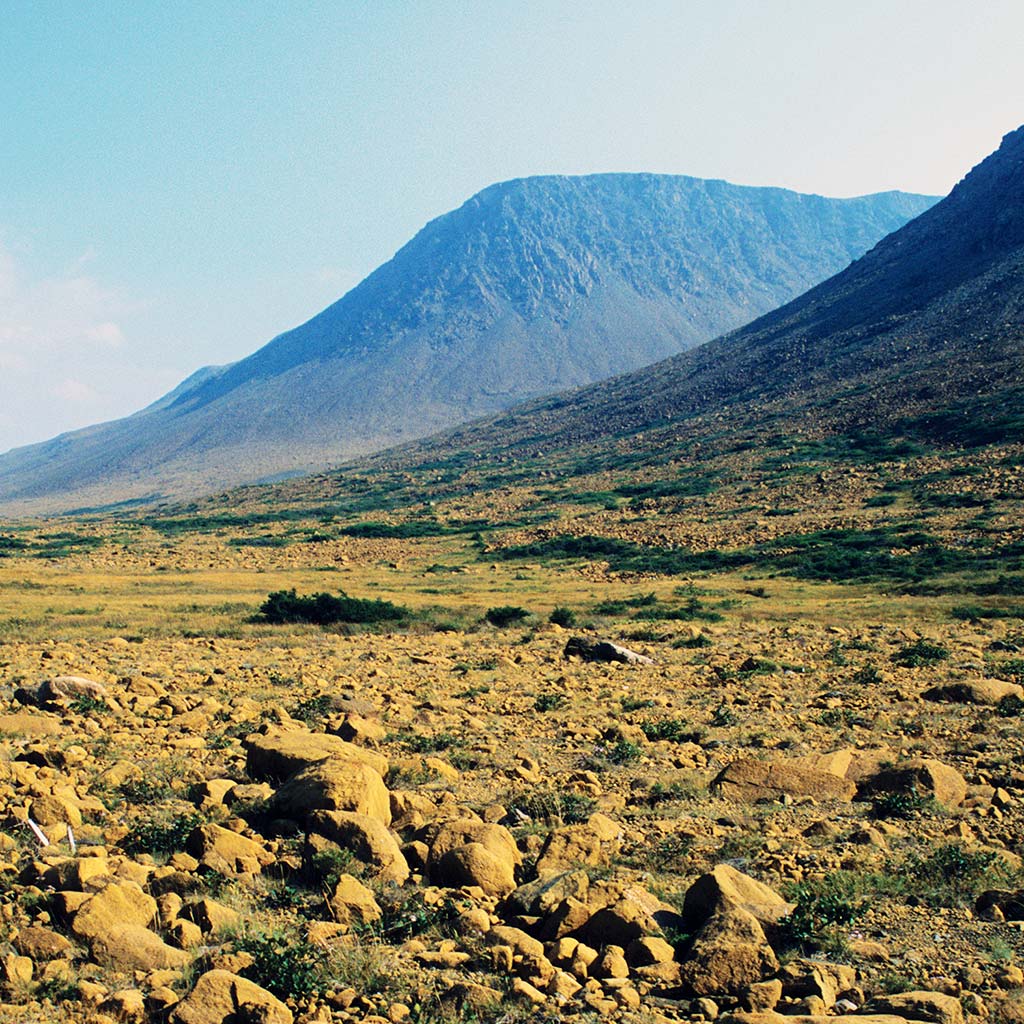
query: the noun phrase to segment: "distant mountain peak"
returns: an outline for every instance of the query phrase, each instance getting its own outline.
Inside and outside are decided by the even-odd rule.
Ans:
[[[94,505],[152,494],[188,495],[290,472],[318,470],[351,456],[407,441],[534,397],[590,383],[686,350],[783,303],[844,266],[934,201],[901,193],[840,200],[673,175],[597,174],[522,178],[492,185],[428,224],[392,258],[326,310],[235,364],[200,371],[155,404],[124,421],[101,425],[0,457],[0,502],[10,509]]]

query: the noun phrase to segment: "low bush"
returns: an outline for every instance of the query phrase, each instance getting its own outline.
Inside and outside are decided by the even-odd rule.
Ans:
[[[575,613],[572,609],[560,606],[553,609],[549,617],[549,622],[564,628],[571,628],[575,626],[577,621]]]
[[[485,614],[486,621],[498,628],[503,628],[526,619],[530,614],[527,610],[517,606],[499,606],[488,609]]]
[[[326,625],[338,623],[365,624],[400,621],[409,617],[410,613],[408,609],[385,600],[352,598],[341,592],[338,597],[322,592],[307,596],[298,596],[294,588],[289,591],[272,592],[260,607],[259,612],[264,621],[272,624],[303,623]]]
[[[948,659],[950,655],[949,650],[942,646],[923,639],[921,639],[911,644],[906,645],[892,655],[891,659],[894,664],[904,667],[923,667],[937,664]]]

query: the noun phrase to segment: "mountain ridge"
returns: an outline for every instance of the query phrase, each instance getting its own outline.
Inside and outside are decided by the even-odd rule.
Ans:
[[[516,403],[634,369],[706,340],[799,293],[932,202],[931,198],[892,193],[841,200],[680,176],[611,174],[516,179],[491,186],[427,225],[391,259],[326,310],[232,365],[199,371],[150,407],[123,420],[91,427],[0,456],[0,502],[10,511],[55,510],[161,494],[179,496],[325,467],[506,408]]]
[[[449,451],[461,446],[512,446],[526,442],[540,450],[611,434],[642,430],[664,421],[685,420],[746,402],[804,403],[806,414],[819,393],[815,419],[857,429],[933,407],[938,398],[954,403],[990,389],[1024,387],[1024,368],[1020,359],[1024,326],[1024,129],[1007,133],[999,149],[973,168],[943,200],[883,240],[845,270],[748,325],[693,350],[569,394],[535,402],[428,442],[424,449]],[[897,362],[912,377],[908,383],[894,380],[887,370]],[[823,361],[817,347],[830,343],[829,359]],[[415,446],[391,459],[400,462],[417,451]]]

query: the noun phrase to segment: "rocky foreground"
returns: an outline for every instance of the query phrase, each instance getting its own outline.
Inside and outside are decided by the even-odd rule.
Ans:
[[[1024,902],[1019,853],[1024,750],[1018,725],[1024,689],[1008,679],[1004,625],[930,640],[892,628],[849,631],[750,624],[692,629],[651,663],[583,659],[596,648],[551,625],[512,642],[507,632],[228,641],[209,639],[5,644],[8,705],[1,717],[3,1020],[169,1021],[173,1024],[593,1016],[633,1020],[821,1021],[843,1014],[858,1022],[1017,1020],[1021,1013]]]

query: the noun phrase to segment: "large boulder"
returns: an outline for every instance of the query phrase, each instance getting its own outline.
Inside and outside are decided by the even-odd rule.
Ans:
[[[711,916],[693,939],[680,970],[681,981],[697,996],[726,995],[737,996],[778,969],[779,964],[759,922],[751,913],[737,906],[726,906]]]
[[[700,877],[686,892],[683,905],[683,916],[688,925],[705,921],[715,914],[730,907],[738,908],[752,915],[759,923],[770,925],[775,924],[792,912],[795,905],[786,901],[766,885],[726,864],[719,864],[711,871]]]
[[[196,827],[187,840],[187,851],[199,861],[200,865],[225,876],[252,876],[260,873],[263,868],[275,862],[275,856],[258,842],[215,824],[209,824]]]
[[[954,808],[960,806],[966,798],[967,782],[957,770],[933,758],[916,758],[883,769],[863,780],[859,787],[859,796],[866,797],[889,793],[910,793],[925,797],[930,797],[945,807]]]
[[[63,733],[64,729],[58,716],[49,714],[41,714],[29,712],[17,712],[0,715],[0,734],[4,734],[35,739],[54,736]]]
[[[480,842],[470,842],[447,851],[431,868],[431,877],[439,885],[451,887],[476,886],[488,894],[500,897],[506,896],[515,889],[515,862],[503,850],[496,854]]]
[[[58,703],[64,700],[73,700],[79,697],[91,697],[95,700],[102,700],[106,695],[106,687],[92,679],[88,679],[84,676],[55,676],[51,679],[46,679],[37,686],[29,688],[20,687],[14,691],[14,699],[40,708],[51,703]]]
[[[851,801],[858,790],[854,783],[830,771],[813,769],[799,763],[757,761],[750,758],[740,758],[727,765],[711,783],[710,790],[725,798],[736,802],[751,803],[762,801],[777,801],[785,797],[810,797],[819,802],[832,800]]]
[[[597,949],[609,944],[625,948],[635,941],[648,936],[662,936],[663,930],[681,931],[684,920],[672,906],[662,902],[641,887],[634,885],[625,890],[617,900],[609,905],[595,910],[586,921],[574,934],[580,941]]]
[[[383,778],[388,772],[388,762],[382,755],[347,742],[337,736],[296,729],[288,731],[274,731],[250,734],[243,742],[247,752],[246,771],[253,780],[279,782],[314,764],[333,758],[354,761],[367,765]]]
[[[479,843],[500,860],[510,861],[515,867],[521,862],[522,858],[513,836],[504,826],[469,818],[459,818],[444,823],[435,831],[429,846],[428,867],[432,868],[442,860],[447,853],[456,848],[471,843]]]
[[[392,821],[389,794],[380,774],[366,763],[346,758],[332,758],[305,767],[283,784],[271,800],[271,810],[280,816],[305,821],[311,811],[346,811],[375,818],[386,826]]]
[[[934,991],[912,991],[886,995],[880,995],[871,1000],[868,1007],[873,1012],[896,1015],[909,1020],[927,1022],[931,1024],[964,1024],[964,1014],[959,1000],[952,996]]]
[[[982,705],[994,706],[1007,697],[1024,698],[1024,687],[1007,681],[992,679],[951,682],[935,686],[923,692],[922,698],[930,701]]]
[[[396,838],[380,819],[363,814],[343,811],[315,811],[309,817],[307,823],[311,835],[321,836],[343,849],[349,850],[358,860],[367,865],[375,878],[381,881],[402,885],[408,879],[410,872],[409,866]]]
[[[191,993],[174,1007],[169,1018],[169,1024],[238,1024],[241,1020],[259,1021],[263,1024],[293,1024],[293,1015],[286,1005],[266,990],[252,982],[223,970],[211,970],[200,977]]]
[[[101,963],[108,963],[122,970],[150,971],[169,969],[181,969],[191,961],[191,954],[168,945],[157,934],[142,926],[125,924],[115,926],[91,939],[90,946],[93,957]]]
[[[77,937],[91,943],[95,938],[110,933],[116,926],[133,925],[145,928],[155,917],[157,910],[157,901],[132,882],[112,882],[98,892],[82,902],[72,918],[71,931]]]

